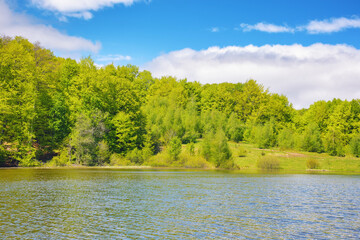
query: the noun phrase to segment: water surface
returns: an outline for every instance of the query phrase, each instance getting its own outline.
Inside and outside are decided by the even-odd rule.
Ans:
[[[233,172],[169,170],[165,171],[149,170],[79,169],[0,169],[0,235],[2,239],[136,239],[146,238],[167,239],[207,239],[262,238],[305,239],[357,239],[360,233],[360,176],[293,174],[246,174]]]

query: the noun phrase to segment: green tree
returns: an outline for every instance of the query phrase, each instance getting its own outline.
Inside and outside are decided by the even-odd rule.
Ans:
[[[234,112],[230,114],[230,116],[227,121],[226,132],[227,137],[231,140],[237,142],[241,141],[244,139],[244,135],[245,127],[238,118],[236,114]]]
[[[257,129],[256,134],[256,141],[258,145],[259,148],[267,148],[274,147],[276,144],[276,133],[275,124],[273,120],[268,122],[263,126],[259,126]]]
[[[354,156],[359,157],[360,155],[360,135],[358,134],[357,134],[353,136],[350,142],[350,146],[351,152]]]
[[[291,129],[287,128],[283,128],[279,133],[277,139],[277,143],[281,150],[282,149],[293,149],[295,146],[295,140],[294,133]]]
[[[127,152],[132,150],[137,147],[137,144],[139,136],[138,132],[139,128],[133,120],[131,115],[121,111],[119,111],[111,121],[111,128],[110,128],[112,139],[109,141],[113,144],[111,146],[114,152],[126,154]]]
[[[323,151],[323,143],[322,143],[320,130],[317,124],[315,123],[310,123],[305,129],[305,131],[303,135],[302,148],[304,150],[310,152],[317,152],[319,153]]]
[[[182,149],[182,144],[180,138],[179,138],[176,136],[172,138],[169,144],[169,153],[171,160],[175,161],[178,160],[180,154]]]

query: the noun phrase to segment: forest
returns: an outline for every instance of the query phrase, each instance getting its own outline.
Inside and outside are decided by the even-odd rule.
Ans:
[[[2,36],[0,42],[0,166],[42,166],[46,164],[54,166],[80,165],[91,166],[107,166],[128,165],[233,168],[237,167],[233,160],[233,153],[229,147],[230,142],[251,143],[262,149],[280,148],[322,153],[342,157],[348,155],[358,157],[360,153],[360,100],[356,99],[349,101],[337,99],[330,101],[317,101],[307,109],[296,110],[285,96],[269,92],[265,87],[253,80],[236,83],[202,84],[168,76],[154,79],[149,71],[139,71],[138,67],[132,65],[122,66],[109,65],[99,68],[90,57],[76,61],[55,56],[50,50],[42,48],[39,43],[32,43],[21,37],[13,38]]]

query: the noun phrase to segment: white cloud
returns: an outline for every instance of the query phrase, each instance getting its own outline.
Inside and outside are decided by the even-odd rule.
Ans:
[[[34,42],[38,41],[43,46],[52,50],[60,52],[64,56],[76,56],[81,55],[81,52],[86,52],[87,54],[90,52],[96,53],[101,48],[101,44],[98,42],[94,43],[89,40],[80,37],[70,36],[50,26],[34,22],[29,16],[12,12],[11,10],[3,0],[0,0],[0,33],[9,36],[21,36],[30,40],[28,41]]]
[[[111,55],[101,56],[96,57],[96,61],[99,62],[106,62],[108,63],[122,61],[130,61],[132,59],[131,56],[117,55],[119,54],[114,55],[110,54]]]
[[[342,17],[343,18],[335,18],[328,20],[324,20],[320,21],[316,20],[311,21],[308,25],[304,27],[308,32],[312,34],[327,33],[338,32],[345,29],[352,28],[360,28],[360,20],[359,18],[355,18],[351,19]]]
[[[197,51],[190,49],[185,49],[162,55],[147,63],[143,68],[149,70],[157,77],[171,75],[180,78],[187,78],[191,81],[198,81],[202,83],[239,82],[244,82],[249,79],[255,79],[273,92],[286,95],[296,108],[307,107],[316,100],[331,100],[332,98],[351,99],[360,97],[360,50],[347,45],[328,45],[319,43],[310,46],[294,45],[266,45],[258,47],[251,45],[244,47],[231,46],[223,48],[211,47],[205,50]]]
[[[93,15],[89,11],[96,11],[103,8],[108,7],[112,7],[116,4],[122,4],[128,6],[132,5],[136,0],[60,0],[62,1],[56,0],[31,0],[32,4],[38,7],[38,8],[48,10],[56,13],[61,14],[60,20],[64,20],[64,17],[71,17],[82,18],[86,20],[91,19]]]
[[[317,20],[311,20],[308,25],[302,26],[298,26],[294,28],[286,26],[275,25],[262,22],[252,25],[246,24],[244,23],[240,24],[240,28],[235,28],[235,30],[243,30],[244,32],[253,31],[253,30],[271,33],[280,33],[285,32],[292,33],[300,31],[305,31],[311,34],[329,33],[343,31],[341,30],[352,28],[360,28],[360,18],[352,18],[352,19],[341,17],[343,18],[338,18],[326,19],[321,21]]]
[[[240,28],[241,27],[243,31],[250,31],[254,30],[271,33],[291,32],[293,32],[295,30],[286,26],[282,26],[271,24],[261,22],[254,25],[245,24],[245,23],[240,24]]]

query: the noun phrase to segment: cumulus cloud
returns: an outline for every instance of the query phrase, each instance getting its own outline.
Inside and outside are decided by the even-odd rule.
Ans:
[[[254,30],[271,33],[291,32],[293,32],[295,30],[286,26],[282,26],[271,24],[261,22],[254,25],[245,24],[245,23],[240,24],[241,29],[246,32]]]
[[[31,0],[32,4],[39,8],[51,11],[56,13],[61,14],[60,20],[66,20],[66,17],[71,17],[82,18],[86,20],[91,19],[93,15],[89,11],[96,11],[103,8],[108,7],[112,7],[116,4],[122,4],[128,6],[132,5],[136,0],[60,0],[62,1],[56,0]]]
[[[351,99],[360,97],[360,50],[347,45],[328,45],[319,43],[310,46],[294,45],[265,45],[260,47],[251,45],[243,47],[231,46],[223,48],[211,47],[205,50],[197,51],[190,49],[185,49],[162,55],[147,63],[143,68],[151,71],[157,77],[168,75],[175,76],[179,78],[186,78],[191,81],[198,81],[202,83],[239,82],[244,82],[249,79],[255,79],[273,92],[286,95],[296,108],[307,107],[316,100],[331,100],[332,98]]]
[[[50,26],[45,25],[34,22],[30,17],[26,15],[13,12],[3,0],[0,0],[0,33],[9,36],[22,36],[28,39],[32,42],[40,42],[42,46],[49,48],[53,50],[61,52],[65,56],[74,56],[81,52],[91,52],[95,53],[101,48],[101,44],[98,42],[94,43],[91,41],[80,37],[70,36]]]
[[[335,18],[328,20],[329,19],[320,21],[316,20],[311,21],[308,25],[304,27],[308,32],[312,34],[327,33],[338,32],[345,29],[352,28],[360,28],[360,18],[355,18],[351,19],[342,17],[343,18]]]

